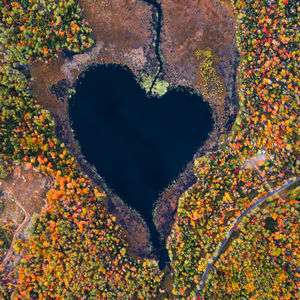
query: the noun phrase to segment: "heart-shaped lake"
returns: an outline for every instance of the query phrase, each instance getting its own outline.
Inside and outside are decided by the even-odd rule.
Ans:
[[[186,89],[170,91],[160,98],[149,98],[140,87],[131,72],[118,65],[100,65],[88,69],[75,85],[77,93],[70,100],[69,112],[75,136],[79,143],[83,154],[91,165],[95,166],[99,173],[105,180],[108,186],[130,206],[134,208],[142,215],[149,226],[154,247],[158,247],[158,234],[155,229],[152,222],[153,203],[158,199],[159,195],[179,174],[192,159],[195,152],[204,143],[213,127],[213,119],[209,105],[200,97]]]

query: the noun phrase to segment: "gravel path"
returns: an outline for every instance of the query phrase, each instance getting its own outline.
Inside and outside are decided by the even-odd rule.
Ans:
[[[275,190],[272,191],[264,197],[258,200],[243,212],[236,220],[230,229],[227,233],[219,248],[217,255],[213,256],[213,261],[207,265],[206,269],[202,276],[200,283],[200,287],[196,294],[195,300],[196,299],[198,299],[202,292],[206,278],[217,259],[222,250],[234,231],[237,226],[241,221],[243,217],[253,210],[256,207],[261,204],[267,199],[272,196],[280,192],[299,180],[300,178],[300,177],[297,177],[297,178],[289,180],[288,182],[284,184],[279,188]]]

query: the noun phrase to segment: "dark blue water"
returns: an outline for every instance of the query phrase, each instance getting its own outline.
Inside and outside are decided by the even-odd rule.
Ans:
[[[162,10],[160,5],[157,1],[153,0],[144,0],[144,2],[145,2],[152,5],[155,9],[155,10],[152,17],[154,21],[155,31],[156,35],[155,36],[155,49],[156,57],[158,61],[159,64],[157,72],[150,88],[150,94],[161,72],[163,67],[163,63],[161,57],[159,49],[160,41],[161,26],[162,18]]]
[[[109,187],[129,205],[135,209],[142,215],[149,227],[152,241],[158,255],[162,261],[167,259],[165,246],[160,243],[158,233],[154,227],[152,219],[153,205],[158,198],[160,193],[175,179],[193,157],[198,147],[204,143],[213,127],[213,120],[209,105],[198,96],[190,94],[188,90],[182,91],[172,90],[161,98],[149,98],[139,86],[131,72],[117,65],[99,65],[89,69],[80,77],[75,86],[77,92],[70,100],[69,112],[76,138],[79,142],[83,154],[90,164],[94,165]]]

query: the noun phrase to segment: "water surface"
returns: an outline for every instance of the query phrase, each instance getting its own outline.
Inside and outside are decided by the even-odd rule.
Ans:
[[[96,167],[97,171],[111,189],[125,202],[140,213],[149,227],[152,241],[161,262],[167,258],[165,246],[160,244],[158,234],[153,224],[152,218],[153,206],[159,195],[179,174],[193,157],[198,148],[204,143],[213,127],[212,115],[208,104],[195,94],[191,94],[188,90],[172,90],[160,98],[149,98],[139,86],[131,72],[117,65],[100,65],[90,68],[80,77],[75,86],[77,92],[70,100],[69,112],[75,135],[88,162]]]

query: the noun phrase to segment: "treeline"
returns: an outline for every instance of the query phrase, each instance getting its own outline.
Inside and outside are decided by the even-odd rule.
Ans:
[[[297,121],[299,114],[299,103],[296,98],[299,93],[299,73],[297,75],[299,51],[298,47],[299,39],[297,35],[299,4],[296,0],[263,1],[253,0],[232,1],[238,24],[238,46],[242,56],[242,61],[239,68],[240,80],[240,111],[231,135],[224,140],[218,151],[208,154],[195,162],[195,171],[198,183],[179,199],[177,218],[171,234],[168,239],[168,247],[174,274],[175,286],[173,292],[178,295],[192,296],[200,285],[201,276],[207,265],[212,259],[234,220],[258,198],[267,195],[271,184],[274,188],[281,186],[286,180],[299,175],[299,125]],[[277,295],[284,295],[285,291],[292,295],[295,291],[294,279],[289,272],[281,272],[282,276],[286,276],[286,286],[283,279],[274,282]],[[263,153],[268,159],[259,165],[258,169],[246,169],[244,164],[252,158]],[[270,242],[263,253],[260,249],[252,265],[260,268],[262,261],[268,257]],[[250,295],[256,298],[262,298],[269,293],[255,288]],[[255,276],[265,276],[263,271],[252,274],[257,282],[265,282],[267,278],[255,278]],[[232,276],[239,276],[240,273],[231,273],[227,275],[222,273],[223,279]],[[261,246],[248,243],[246,247],[256,250]],[[206,293],[213,298],[219,293],[210,291]],[[234,289],[245,288],[235,285]],[[220,289],[223,283],[219,281]]]

